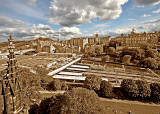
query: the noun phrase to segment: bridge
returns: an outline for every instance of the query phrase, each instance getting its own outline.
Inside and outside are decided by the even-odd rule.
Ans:
[[[14,54],[17,55],[21,55],[27,52],[34,51],[36,50],[34,49],[25,49],[27,50],[23,50],[15,51]],[[8,54],[9,55],[8,51],[7,53],[2,53],[0,54],[0,58],[3,58],[1,59],[6,58],[7,58]]]

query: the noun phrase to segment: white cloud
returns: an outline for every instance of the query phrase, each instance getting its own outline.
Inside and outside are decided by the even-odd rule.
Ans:
[[[34,24],[31,30],[31,33],[35,35],[34,36],[35,38],[40,37],[47,37],[55,39],[58,39],[60,35],[60,39],[69,39],[71,37],[78,35],[82,34],[81,33],[79,29],[80,28],[74,27],[65,27],[61,28],[58,30],[53,30],[50,26],[41,24],[37,25],[37,26],[35,25]]]
[[[131,18],[127,20],[131,21],[135,21],[137,19]]]
[[[160,1],[156,2],[152,5],[159,5],[160,3]]]
[[[127,34],[130,33],[133,28],[137,31],[135,32],[152,32],[159,31],[160,29],[160,19],[151,19],[153,20],[148,20],[144,22],[143,22],[133,25],[120,27],[112,29],[105,30],[101,30],[90,32],[86,31],[86,35],[84,36],[93,36],[93,34],[97,33],[101,36],[111,36],[115,37],[113,36],[118,36],[123,33],[123,34]]]
[[[57,32],[58,36],[60,33],[60,38],[65,39],[70,39],[72,37],[76,37],[81,35],[82,34],[79,29],[80,28],[74,27],[62,27],[64,28],[60,28]]]
[[[79,29],[80,28],[74,27],[64,27],[58,30],[54,30],[48,25],[41,24],[35,25],[34,25],[31,27],[27,24],[22,21],[18,20],[3,16],[0,16],[0,41],[7,41],[8,38],[11,33],[15,39],[16,40],[30,40],[39,37],[48,37],[53,39],[57,39],[59,35],[59,33],[61,37],[59,38],[63,39],[67,39],[74,36],[82,34],[81,33]]]
[[[144,8],[144,5],[136,5],[137,8]]]
[[[140,16],[145,18],[146,17],[150,17],[152,15],[148,14],[144,14],[143,16]]]
[[[69,32],[74,33],[80,33],[79,28],[73,27],[64,27],[58,30],[61,32],[64,32],[71,33]]]
[[[48,25],[40,24],[36,27],[36,25],[35,25],[32,27],[37,28],[41,30],[51,30],[52,28]]]
[[[150,19],[152,20],[148,20],[141,23],[142,24],[154,24],[155,23],[160,24],[160,19]]]
[[[27,27],[28,25],[23,22],[23,21],[15,19],[12,19],[5,16],[0,16],[0,28],[3,27],[15,28],[18,27],[18,28],[23,27]]]
[[[3,7],[2,13],[9,13],[10,16],[10,13],[14,13],[22,16],[26,16],[35,18],[40,19],[44,19],[42,20],[46,19],[47,20],[46,16],[43,15],[45,15],[43,11],[44,10],[40,10],[36,7],[33,6],[37,3],[33,3],[35,2],[34,1],[36,2],[36,0],[4,0],[0,0],[0,7]]]
[[[121,6],[127,2],[129,1],[127,0],[80,0],[82,1],[74,0],[53,0],[50,7],[50,15],[49,22],[53,24],[65,26],[69,26],[78,25],[91,22],[91,19],[98,18],[103,21],[104,20],[115,19],[119,17],[122,12],[122,10]]]
[[[134,0],[135,4],[140,5],[156,5],[160,3],[160,0]]]
[[[160,13],[160,9],[158,9],[154,11],[151,12],[156,14]]]

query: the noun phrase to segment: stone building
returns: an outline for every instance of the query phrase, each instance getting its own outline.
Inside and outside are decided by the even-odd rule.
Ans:
[[[99,37],[97,33],[96,36],[92,38],[83,38],[85,37],[79,38],[73,38],[69,40],[68,40],[64,43],[70,47],[77,48],[78,48],[79,52],[83,52],[86,48],[84,47],[88,46],[86,47],[91,46],[92,46],[92,47],[96,45],[103,45],[101,46],[105,45],[109,45],[110,40],[110,36],[106,37]]]
[[[8,63],[7,71],[6,75],[2,76],[2,78],[0,82],[0,86],[1,90],[0,97],[0,101],[2,101],[1,104],[2,102],[2,107],[0,107],[1,108],[0,111],[1,114],[19,114],[22,110],[23,109],[22,104],[21,94],[21,90],[17,75],[16,68],[16,61],[14,53],[14,48],[15,48],[14,46],[12,37],[10,36],[8,49],[9,51],[8,59],[9,57],[9,59],[7,63]]]
[[[141,33],[136,33],[134,29],[133,29],[131,33],[127,35],[120,34],[122,35],[112,39],[112,41],[114,41],[121,42],[121,46],[124,46],[136,48],[141,46],[143,44],[150,43],[148,44],[156,45],[158,41],[159,36],[158,33],[154,32],[155,33],[145,33],[147,32]]]
[[[52,39],[46,38],[39,38],[37,39],[32,41],[32,45],[36,48],[37,52],[42,52],[55,53],[56,49],[55,44],[54,46],[54,41],[50,40]]]

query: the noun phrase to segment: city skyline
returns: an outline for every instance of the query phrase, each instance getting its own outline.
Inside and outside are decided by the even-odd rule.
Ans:
[[[0,5],[0,42],[7,41],[9,34],[12,34],[15,40],[30,40],[39,37],[48,37],[53,39],[53,40],[58,38],[60,33],[61,39],[68,39],[72,37],[94,36],[97,32],[101,36],[114,36],[118,35],[122,33],[129,33],[134,27],[137,32],[152,32],[160,30],[160,0],[98,0],[100,1],[92,0],[82,0],[80,3],[76,0],[67,0],[69,1],[61,0],[13,0],[15,1],[9,0],[0,0],[1,4]]]

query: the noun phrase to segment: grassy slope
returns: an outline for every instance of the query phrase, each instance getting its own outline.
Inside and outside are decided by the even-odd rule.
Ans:
[[[109,99],[101,98],[102,103],[104,104],[108,113],[109,114],[115,114],[114,112],[116,109],[117,113],[118,114],[128,114],[129,111],[134,112],[134,114],[159,114],[160,112],[160,105],[146,103],[142,103],[137,101],[129,101],[125,100]]]

